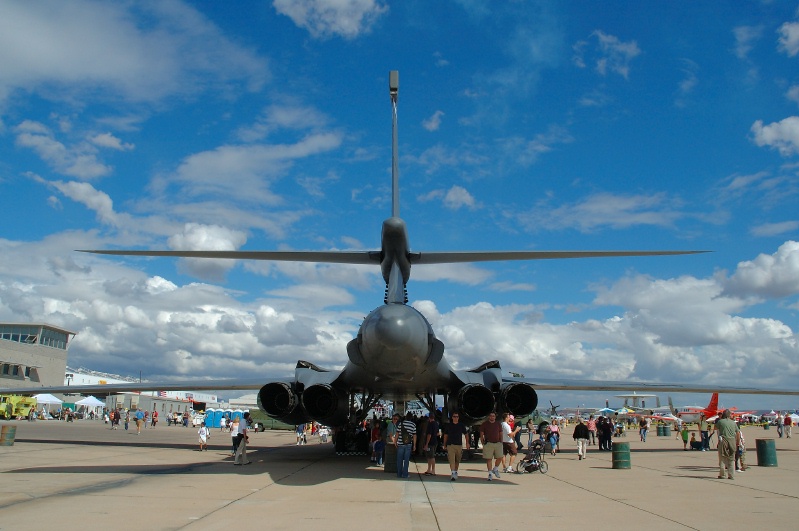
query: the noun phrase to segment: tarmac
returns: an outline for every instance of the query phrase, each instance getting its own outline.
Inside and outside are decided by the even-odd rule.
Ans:
[[[484,530],[557,526],[561,529],[732,529],[793,528],[799,500],[799,433],[790,439],[778,438],[775,428],[744,427],[749,469],[732,480],[718,479],[717,452],[682,451],[682,441],[651,433],[644,444],[635,432],[617,440],[629,442],[631,469],[613,469],[611,452],[600,452],[590,445],[587,459],[579,461],[569,426],[558,456],[548,456],[549,473],[506,474],[488,483],[485,462],[479,459],[462,463],[458,480],[452,483],[445,458],[436,463],[437,476],[425,476],[426,462],[422,457],[411,463],[411,478],[403,480],[370,464],[368,456],[336,457],[331,444],[320,444],[316,438],[299,447],[292,432],[265,432],[250,435],[250,466],[232,466],[229,433],[212,430],[209,451],[197,452],[197,429],[160,425],[136,435],[134,431],[112,430],[100,420],[69,423],[54,421],[0,423],[17,426],[15,445],[0,447],[0,530],[54,529],[69,530],[228,530],[236,528],[315,529]],[[756,439],[775,439],[777,467],[757,466]]]

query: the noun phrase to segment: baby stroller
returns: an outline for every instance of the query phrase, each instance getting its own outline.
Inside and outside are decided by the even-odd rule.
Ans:
[[[526,456],[516,464],[516,473],[534,472],[538,471],[543,474],[546,474],[548,470],[548,466],[543,456],[544,452],[544,443],[540,440],[535,440],[530,447]]]

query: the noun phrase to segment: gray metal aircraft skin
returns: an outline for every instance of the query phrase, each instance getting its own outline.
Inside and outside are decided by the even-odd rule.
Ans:
[[[356,337],[347,346],[348,361],[341,371],[327,370],[306,361],[298,361],[293,379],[265,383],[258,379],[236,380],[197,380],[178,382],[146,382],[138,384],[111,384],[100,386],[68,386],[6,390],[0,392],[77,392],[103,394],[136,390],[235,390],[258,389],[258,405],[270,416],[289,423],[298,423],[313,420],[330,425],[342,425],[352,418],[351,399],[359,394],[365,412],[378,400],[398,400],[419,399],[429,408],[434,407],[434,395],[444,395],[447,409],[459,410],[466,421],[477,422],[493,411],[507,411],[517,416],[531,413],[537,406],[537,390],[628,390],[672,392],[713,392],[767,394],[799,394],[797,390],[771,390],[754,388],[636,382],[616,382],[503,378],[499,361],[489,361],[472,370],[454,370],[444,356],[445,346],[436,336],[429,322],[418,310],[408,305],[406,289],[413,265],[491,261],[693,254],[706,251],[515,251],[411,252],[406,223],[399,216],[399,174],[397,166],[397,122],[398,73],[394,70],[390,75],[390,94],[393,108],[392,215],[382,223],[380,251],[190,251],[102,250],[82,251],[107,255],[294,261],[379,265],[386,285],[384,303],[366,316]]]

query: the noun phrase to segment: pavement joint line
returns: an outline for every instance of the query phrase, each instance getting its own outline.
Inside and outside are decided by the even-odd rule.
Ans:
[[[593,490],[587,488],[579,484],[564,480],[547,474],[546,477],[554,481],[558,481],[579,489],[590,493],[619,504],[624,505],[632,509],[651,515],[655,517],[695,531],[702,531],[698,528],[695,528],[663,515],[639,507],[619,499],[614,498]]]
[[[419,462],[414,461],[416,468],[417,475],[419,475],[421,483],[425,493],[425,496],[427,500],[434,518],[436,525],[436,529],[441,530],[439,519],[429,493],[426,482],[425,483],[424,478],[420,472]]]
[[[250,492],[239,497],[231,500],[207,513],[201,516],[196,516],[190,517],[190,521],[184,525],[175,529],[187,529],[196,524],[201,523],[204,518],[209,517],[218,512],[231,506],[232,505],[271,487],[288,478],[318,463],[327,459],[318,459],[309,462],[305,465],[287,474],[276,479],[270,476],[271,482],[259,488],[252,488]]]
[[[706,477],[697,477],[685,475],[674,476],[673,472],[657,468],[637,465],[636,468],[662,473],[662,474],[687,479],[696,479],[702,481],[720,481],[727,486],[751,490],[760,493],[765,493],[790,499],[799,499],[799,496],[795,496],[766,490],[739,483],[740,482],[730,483],[726,480],[720,480],[717,478],[712,476]],[[713,471],[717,470],[718,466],[708,466],[704,467]],[[747,469],[751,467],[758,467],[755,465],[749,465]]]

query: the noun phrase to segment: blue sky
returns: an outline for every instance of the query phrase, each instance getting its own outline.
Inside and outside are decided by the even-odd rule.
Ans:
[[[0,320],[48,322],[76,331],[69,365],[156,378],[263,374],[265,379],[290,375],[297,358],[339,368],[362,317],[383,301],[378,269],[330,265],[107,258],[72,252],[88,248],[198,249],[377,249],[381,223],[390,213],[391,129],[388,71],[400,71],[399,130],[402,216],[409,225],[412,250],[707,249],[714,253],[690,256],[416,267],[409,285],[409,300],[430,319],[454,366],[465,368],[498,358],[506,369],[537,376],[796,387],[799,370],[799,242],[799,2],[690,2],[677,9],[670,3],[315,0],[227,3],[211,2],[2,2],[0,18]],[[794,399],[739,397],[728,402],[751,407],[798,407]],[[598,395],[552,394],[564,406],[605,402]],[[705,405],[704,396],[680,398]]]

